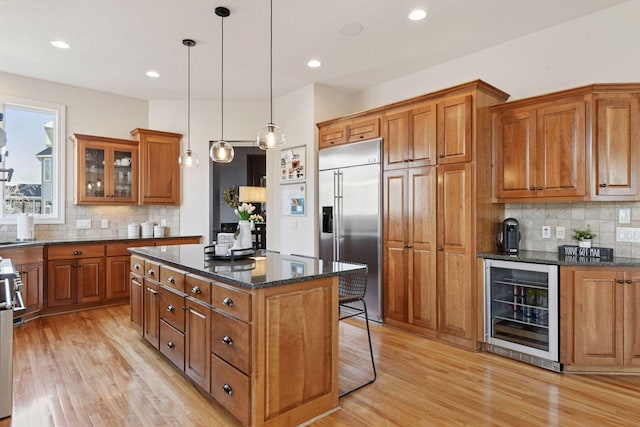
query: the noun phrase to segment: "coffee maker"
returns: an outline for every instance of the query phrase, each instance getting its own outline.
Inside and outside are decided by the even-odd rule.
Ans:
[[[513,218],[506,218],[502,223],[500,231],[498,233],[498,248],[504,252],[510,254],[517,254],[519,250],[520,235],[519,222]]]

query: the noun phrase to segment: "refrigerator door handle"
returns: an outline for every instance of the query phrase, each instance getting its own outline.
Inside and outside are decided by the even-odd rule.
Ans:
[[[339,204],[338,181],[338,171],[333,171],[333,193],[334,197],[333,204],[333,233],[332,237],[333,239],[332,243],[333,249],[333,259],[337,260],[339,255],[338,254],[339,249],[338,247],[339,225]]]
[[[339,170],[335,172],[335,183],[334,181],[335,189],[335,212],[334,216],[335,220],[336,228],[334,235],[335,243],[335,248],[334,252],[336,261],[341,260],[341,246],[340,242],[343,234],[342,226],[343,228],[343,172]]]

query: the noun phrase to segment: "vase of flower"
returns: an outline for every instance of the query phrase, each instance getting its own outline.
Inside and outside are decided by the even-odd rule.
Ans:
[[[252,240],[251,225],[251,221],[247,220],[239,220],[237,232],[237,236],[235,237],[235,241],[234,245],[231,249],[245,249],[252,248]]]

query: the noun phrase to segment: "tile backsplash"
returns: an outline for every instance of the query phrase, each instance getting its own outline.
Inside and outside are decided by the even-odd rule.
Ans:
[[[127,225],[133,223],[141,223],[147,221],[160,225],[162,219],[166,220],[165,235],[179,235],[180,208],[176,206],[108,206],[77,205],[67,201],[66,212],[66,222],[62,224],[35,224],[35,238],[40,240],[72,238],[113,237],[127,237]],[[15,240],[17,236],[16,224],[0,226],[0,241],[6,241]],[[77,219],[91,219],[91,229],[76,229],[76,223]],[[101,228],[102,219],[108,219],[108,228]]]
[[[640,258],[640,243],[617,242],[615,236],[616,227],[631,227],[640,228],[640,202],[579,202],[575,203],[513,203],[505,205],[505,217],[512,217],[520,221],[521,235],[520,249],[527,250],[557,252],[559,245],[578,245],[571,237],[573,228],[584,229],[588,225],[597,236],[593,239],[592,246],[614,248],[614,256]],[[618,224],[619,209],[629,209],[631,214],[631,224]],[[551,227],[551,239],[542,239],[542,229],[545,225]],[[565,239],[556,239],[556,229],[559,225],[565,227]]]

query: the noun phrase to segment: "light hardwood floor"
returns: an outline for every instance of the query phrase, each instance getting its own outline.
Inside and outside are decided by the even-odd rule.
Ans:
[[[374,325],[372,331],[379,378],[374,384],[341,399],[341,409],[311,424],[318,427],[360,426],[640,426],[640,376],[558,374],[486,353],[472,353],[384,326]],[[237,422],[213,401],[200,392],[164,358],[129,327],[128,305],[43,318],[15,328],[14,351],[14,407],[12,419],[0,420],[0,426],[237,426]],[[341,322],[341,389],[347,387],[349,380],[368,375],[366,334],[360,321]]]

